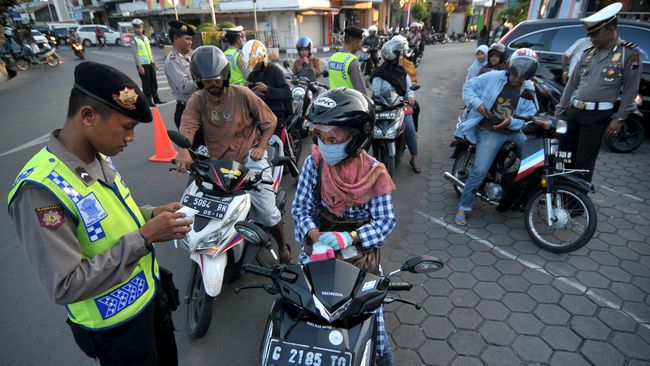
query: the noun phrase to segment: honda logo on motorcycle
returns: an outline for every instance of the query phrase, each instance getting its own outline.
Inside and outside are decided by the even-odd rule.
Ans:
[[[344,297],[342,293],[336,292],[323,291],[320,293],[324,296],[340,297]]]
[[[336,103],[333,99],[326,97],[322,97],[317,99],[312,103],[315,105],[327,108],[332,108],[336,107]]]

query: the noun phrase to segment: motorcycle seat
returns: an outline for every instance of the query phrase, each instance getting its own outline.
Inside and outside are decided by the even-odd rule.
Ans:
[[[276,157],[280,156],[280,146],[272,140],[267,146],[267,161],[271,164],[273,163],[272,162]]]

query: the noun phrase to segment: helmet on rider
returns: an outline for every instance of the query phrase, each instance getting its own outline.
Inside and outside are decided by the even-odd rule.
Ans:
[[[250,71],[254,69],[258,64],[263,63],[264,66],[267,66],[269,62],[269,58],[268,53],[266,48],[262,42],[258,40],[248,40],[244,45],[242,51],[242,59],[243,59],[245,68]]]
[[[134,18],[136,19],[133,19],[131,23],[132,23],[133,26],[142,26],[144,24],[142,20],[138,18]]]
[[[515,75],[523,77],[526,79],[532,78],[535,74],[539,65],[538,61],[538,57],[535,51],[531,49],[527,48],[520,48],[513,52],[508,62],[508,72]]]
[[[311,56],[312,52],[312,42],[310,38],[306,37],[300,37],[296,42],[296,48],[299,54],[302,49],[304,49],[308,50],[308,55]]]
[[[223,80],[222,88],[218,90],[208,90],[211,94],[220,95],[222,91],[229,86],[230,72],[230,66],[228,61],[222,50],[215,46],[207,45],[196,48],[192,55],[190,65],[190,71],[193,78],[199,87],[203,88],[203,82],[209,80]]]
[[[393,61],[398,59],[401,53],[409,50],[408,43],[407,39],[402,36],[396,36],[388,41],[382,46],[381,53],[382,58],[386,61]]]
[[[420,26],[418,22],[412,22],[409,27],[409,30],[419,30],[420,28]]]
[[[488,62],[490,62],[490,59],[494,56],[498,56],[499,58],[499,62],[497,63],[505,63],[505,45],[498,43],[493,43],[489,48],[487,55]]]
[[[337,88],[324,93],[314,100],[310,107],[306,117],[308,126],[314,130],[329,131],[336,127],[343,128],[349,133],[350,137],[345,148],[346,158],[355,156],[359,154],[368,140],[370,136],[371,129],[375,122],[375,111],[372,101],[365,95],[353,89],[343,88]]]
[[[368,31],[370,36],[374,36],[375,35],[377,31],[377,27],[375,25],[371,25],[370,27],[369,25]]]

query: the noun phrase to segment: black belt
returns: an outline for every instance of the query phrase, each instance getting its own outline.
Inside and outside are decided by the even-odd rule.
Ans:
[[[186,102],[182,102],[184,101],[177,100],[177,104],[179,104],[184,106],[188,103]]]

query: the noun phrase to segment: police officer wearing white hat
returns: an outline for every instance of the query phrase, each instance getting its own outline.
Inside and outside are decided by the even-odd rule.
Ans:
[[[133,29],[135,33],[133,38],[132,51],[134,59],[142,84],[142,90],[147,98],[148,103],[152,106],[156,104],[166,103],[158,97],[158,88],[156,76],[156,72],[158,68],[156,64],[152,53],[149,39],[144,33],[143,21],[137,18],[132,20]]]
[[[634,100],[638,92],[641,75],[641,58],[639,50],[634,43],[624,41],[618,35],[616,14],[622,9],[622,4],[618,2],[606,7],[591,16],[581,19],[593,46],[584,52],[580,61],[573,70],[556,110],[556,115],[567,120],[569,128],[561,143],[561,149],[574,152],[571,166],[576,169],[590,170],[584,175],[587,180],[591,181],[603,134],[614,135],[618,133],[624,120],[635,108]],[[615,103],[620,94],[620,107],[615,111]]]

